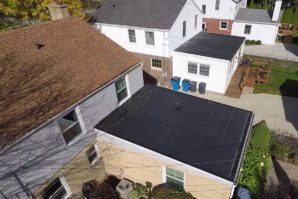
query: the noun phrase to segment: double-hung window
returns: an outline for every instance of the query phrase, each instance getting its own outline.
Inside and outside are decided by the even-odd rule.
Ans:
[[[221,21],[220,24],[220,29],[223,30],[227,30],[228,28],[228,22],[226,21]]]
[[[193,74],[197,74],[197,68],[198,70],[197,63],[192,62],[188,62],[188,73]]]
[[[119,103],[125,99],[128,95],[127,91],[127,87],[125,79],[125,77],[124,77],[120,79],[115,82],[116,91],[118,100]]]
[[[187,36],[186,35],[186,21],[183,21],[183,37]]]
[[[155,45],[155,43],[154,32],[146,31],[145,30],[146,44],[149,45]]]
[[[129,29],[128,31],[129,37],[129,41],[132,43],[136,43],[136,37],[135,30],[133,30]]]
[[[253,26],[249,25],[245,25],[244,35],[245,34],[250,34],[251,32],[251,27]]]
[[[151,59],[151,67],[157,69],[161,69],[161,60],[157,59]]]
[[[203,76],[209,76],[210,70],[210,65],[202,64],[200,64],[200,69],[199,74]]]
[[[61,177],[56,179],[55,179],[48,187],[44,189],[44,190],[41,194],[42,198],[45,199],[62,199],[67,198],[67,197],[69,194],[63,185],[61,181]]]
[[[86,152],[87,157],[90,164],[93,165],[99,158],[98,150],[97,149],[96,145],[94,145],[90,147]]]
[[[216,0],[215,9],[215,10],[219,10],[220,8],[220,0]]]
[[[71,141],[82,133],[82,129],[75,109],[69,113],[58,119],[57,121],[62,132],[62,134],[67,145],[68,144],[71,142]]]
[[[176,170],[174,169],[173,169],[166,167],[166,183],[176,186],[183,188],[184,186],[184,173]]]
[[[202,10],[203,14],[206,14],[206,5],[202,5]]]

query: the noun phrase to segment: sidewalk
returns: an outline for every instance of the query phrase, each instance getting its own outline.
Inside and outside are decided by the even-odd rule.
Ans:
[[[285,60],[294,61],[298,62],[298,45],[290,44],[277,43],[274,45],[261,45],[245,46],[244,54],[247,55],[259,56],[264,57],[270,58],[277,59]]]
[[[255,115],[254,120],[254,124],[255,124],[263,120],[265,120],[269,128],[273,130],[291,135],[298,137],[298,98],[290,97],[285,97],[276,95],[264,94],[251,94],[243,95],[238,99],[227,97],[219,94],[211,93],[207,93],[202,95],[197,92],[193,93],[189,92],[187,94],[193,95],[202,98],[218,102],[254,112]]]

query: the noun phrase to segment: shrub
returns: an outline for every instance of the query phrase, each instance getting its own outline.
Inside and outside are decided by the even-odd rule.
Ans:
[[[256,40],[251,40],[251,44],[254,45],[256,44]]]
[[[147,199],[149,194],[148,195],[148,191],[145,186],[139,183],[135,183],[134,188],[135,189],[131,191],[128,198],[131,199],[138,199],[143,198]]]
[[[275,133],[272,133],[271,146],[271,154],[275,156],[278,159],[283,161],[284,160],[287,158],[287,154],[289,153],[290,149],[291,148],[287,145],[279,142],[277,137]]]
[[[107,182],[99,183],[95,180],[94,180],[87,182],[83,185],[82,190],[84,196],[88,199],[99,199],[97,198],[104,199],[119,199],[119,195],[117,191],[109,184]]]
[[[267,126],[265,121],[260,122],[260,123],[253,127],[252,133],[248,145],[247,149],[245,153],[243,164],[239,179],[239,184],[246,185],[251,191],[253,195],[253,198],[258,198],[260,194],[263,189],[266,179],[267,172],[269,168],[270,158],[270,153],[271,135],[268,127]]]
[[[256,45],[261,45],[262,44],[261,40],[257,40],[256,43]]]
[[[245,43],[246,45],[250,45],[251,44],[251,40],[246,40]]]
[[[163,184],[162,185],[158,185],[153,188],[152,193],[152,197],[155,199],[191,199],[196,199],[189,193],[187,193],[183,190],[178,189],[178,188]]]

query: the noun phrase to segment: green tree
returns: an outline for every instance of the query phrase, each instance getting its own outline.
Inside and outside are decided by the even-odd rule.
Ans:
[[[21,19],[24,21],[28,21],[30,19],[50,20],[50,15],[47,6],[52,1],[50,0],[0,0],[0,13],[5,16],[9,17],[13,17]],[[71,15],[77,16],[84,17],[84,15],[81,11],[82,6],[82,2],[79,0],[57,0],[56,3],[68,4],[69,11]]]

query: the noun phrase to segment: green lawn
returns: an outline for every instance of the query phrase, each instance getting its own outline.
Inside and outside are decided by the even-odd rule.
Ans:
[[[268,83],[258,85],[256,84],[255,86],[254,93],[265,93],[272,94],[281,95],[285,96],[298,97],[298,63],[296,62],[273,60],[272,69]]]

